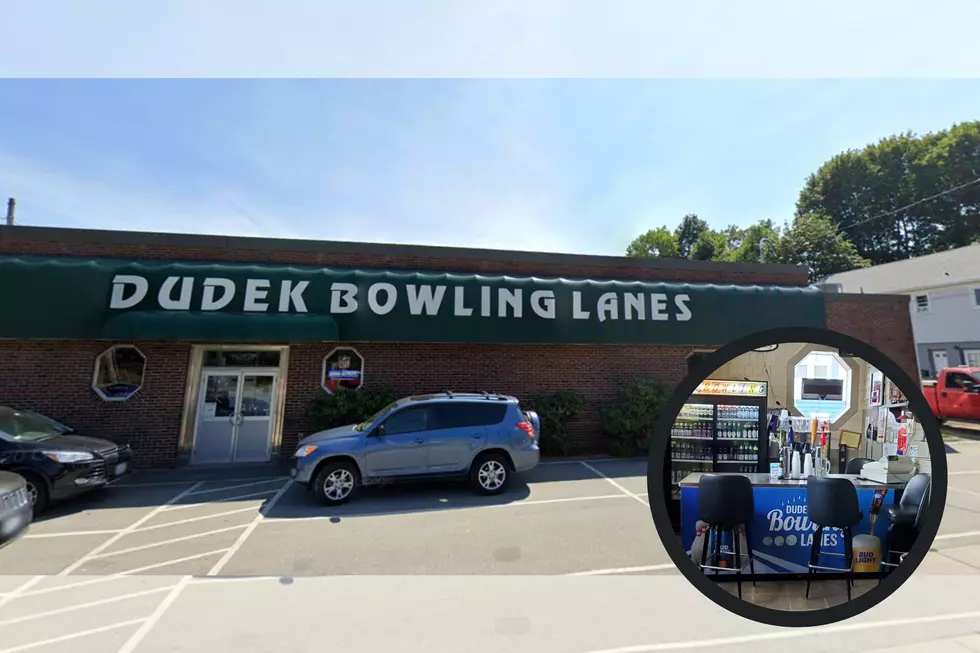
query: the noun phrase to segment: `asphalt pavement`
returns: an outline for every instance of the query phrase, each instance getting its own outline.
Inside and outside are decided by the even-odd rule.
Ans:
[[[71,650],[75,653],[194,651],[305,651],[326,646],[367,650],[452,651],[514,650],[629,653],[721,647],[728,651],[864,651],[923,642],[969,650],[980,611],[974,576],[980,574],[980,442],[951,438],[949,498],[939,538],[913,579],[895,595],[866,614],[827,630],[777,630],[730,615],[700,595],[671,565],[649,516],[644,461],[567,462],[540,466],[503,496],[482,499],[455,483],[367,489],[359,500],[338,508],[324,508],[277,470],[259,469],[220,475],[146,475],[61,507],[33,525],[27,536],[0,551],[0,652]]]

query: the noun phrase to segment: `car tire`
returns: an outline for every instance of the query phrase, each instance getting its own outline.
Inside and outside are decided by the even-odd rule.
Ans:
[[[512,469],[509,459],[501,453],[489,453],[479,456],[472,464],[469,477],[472,489],[477,493],[483,495],[494,495],[504,492],[509,485]]]
[[[28,492],[31,497],[33,514],[35,516],[42,514],[50,506],[50,498],[47,485],[43,478],[31,472],[18,472],[26,482],[28,487]]]
[[[350,501],[357,493],[361,484],[360,474],[356,465],[348,461],[327,462],[316,474],[313,485],[314,494],[319,502],[325,505],[339,505]]]

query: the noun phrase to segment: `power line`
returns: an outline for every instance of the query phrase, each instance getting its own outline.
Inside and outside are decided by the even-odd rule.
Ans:
[[[961,185],[944,191],[909,204],[900,208],[879,214],[853,223],[844,227],[840,227],[841,231],[845,231],[850,228],[864,224],[871,221],[899,213],[915,206],[955,192],[975,184],[980,183],[980,177]]]

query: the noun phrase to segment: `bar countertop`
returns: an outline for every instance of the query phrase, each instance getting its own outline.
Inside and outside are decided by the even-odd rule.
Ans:
[[[732,476],[736,475],[748,477],[754,487],[776,487],[797,488],[806,486],[806,479],[772,479],[768,473],[726,473],[717,475]],[[903,489],[907,483],[884,483],[860,478],[858,475],[830,474],[827,478],[844,478],[852,481],[857,488],[878,489]],[[684,487],[697,487],[700,478],[708,473],[690,473],[680,481],[679,486]]]

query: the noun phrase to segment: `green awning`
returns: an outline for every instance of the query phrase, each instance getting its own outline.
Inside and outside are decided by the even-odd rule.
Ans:
[[[525,277],[446,272],[375,270],[225,263],[145,261],[0,255],[0,339],[132,340],[165,339],[255,342],[325,341],[418,343],[611,344],[715,346],[776,326],[826,327],[825,294],[816,289],[800,287]]]
[[[260,315],[218,313],[151,311],[134,311],[122,313],[111,318],[104,324],[101,334],[102,339],[121,340],[200,340],[211,341],[232,340],[238,342],[338,341],[339,331],[335,321],[331,316],[290,314]]]

